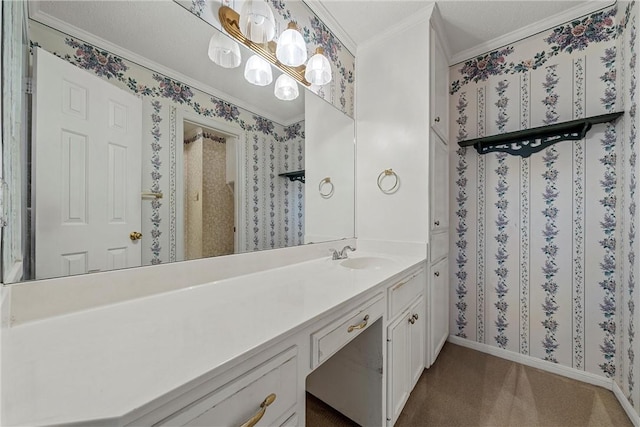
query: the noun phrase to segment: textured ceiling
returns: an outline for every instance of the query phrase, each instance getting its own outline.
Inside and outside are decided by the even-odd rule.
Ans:
[[[436,2],[444,23],[443,28],[452,56],[468,50],[533,24],[548,22],[550,17],[587,3],[598,4],[603,7],[612,2],[562,1],[487,1],[483,0],[471,1],[446,0]],[[416,14],[422,9],[429,7],[434,2],[418,0],[409,1],[399,0],[323,0],[321,5],[340,25],[357,46],[365,43],[380,32]]]
[[[449,45],[452,56],[477,46],[535,23],[548,21],[550,17],[575,7],[585,1],[444,1],[437,4],[443,19],[445,35]]]

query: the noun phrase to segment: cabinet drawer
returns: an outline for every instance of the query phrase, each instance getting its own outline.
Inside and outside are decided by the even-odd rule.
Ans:
[[[379,294],[356,309],[351,311],[325,327],[311,335],[312,347],[311,356],[312,354],[311,367],[313,369],[335,353],[341,348],[357,336],[370,325],[384,315],[384,301],[383,294]]]
[[[289,417],[284,423],[279,426],[281,427],[295,427],[299,425],[299,422],[297,413],[295,413]]]
[[[240,426],[259,412],[262,404],[270,394],[275,395],[275,400],[267,406],[257,426],[270,426],[283,424],[295,410],[297,395],[297,355],[296,349],[292,348],[242,375],[238,378],[198,400],[177,413],[167,418],[157,425],[168,426]]]
[[[430,260],[432,263],[437,261],[447,256],[449,248],[449,232],[443,232],[439,233],[431,233],[430,253],[431,252]]]
[[[389,307],[389,319],[391,319],[402,312],[410,302],[414,300],[418,295],[422,293],[425,288],[425,274],[423,268],[409,276],[404,278],[398,283],[392,286],[388,289]]]

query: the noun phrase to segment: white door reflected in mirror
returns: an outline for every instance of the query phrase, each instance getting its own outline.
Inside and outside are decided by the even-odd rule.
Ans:
[[[141,226],[141,143],[142,102],[138,98],[38,48],[35,53],[36,90],[34,94],[35,124],[33,138],[34,167],[32,192],[36,209],[35,224],[35,278],[46,278],[141,266],[141,247],[139,239],[130,239],[131,230],[139,230]]]

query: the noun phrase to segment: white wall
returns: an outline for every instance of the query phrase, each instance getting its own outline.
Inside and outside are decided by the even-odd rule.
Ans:
[[[355,160],[354,121],[325,101],[318,97],[306,96],[305,101],[305,173],[306,177],[305,208],[305,243],[332,240],[354,235],[354,204],[355,178],[352,166]],[[319,182],[328,177],[333,185],[333,194],[323,198],[320,194]],[[322,187],[323,194],[329,194],[332,186],[326,183]]]
[[[413,17],[359,48],[357,54],[356,73],[358,77],[356,82],[357,186],[356,211],[357,237],[361,239],[424,242],[428,242],[428,163],[429,143],[429,17],[431,9],[426,14]],[[392,195],[383,194],[377,186],[377,177],[384,169],[392,168],[399,175],[400,189]]]

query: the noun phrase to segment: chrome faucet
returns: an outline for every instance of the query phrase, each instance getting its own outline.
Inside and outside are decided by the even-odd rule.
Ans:
[[[357,250],[354,247],[350,246],[346,246],[340,251],[335,250],[337,249],[329,249],[332,253],[332,260],[337,260],[344,259],[348,258],[348,250],[353,251]]]

